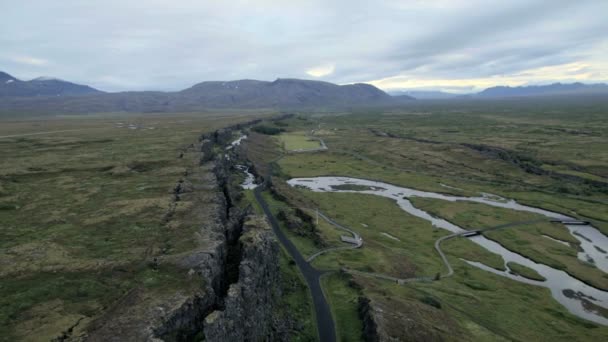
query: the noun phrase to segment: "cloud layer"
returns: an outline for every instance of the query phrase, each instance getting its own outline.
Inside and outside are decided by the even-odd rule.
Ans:
[[[386,89],[417,88],[465,91],[501,84],[512,85],[576,81],[591,82],[608,80],[608,1],[586,0],[527,0],[495,1],[483,0],[373,1],[269,0],[247,1],[150,0],[60,1],[30,0],[0,2],[3,19],[0,23],[0,69],[25,79],[45,75],[86,83],[104,90],[177,90],[204,80],[221,80],[249,78],[271,80],[280,77],[314,78],[338,83],[369,82]]]

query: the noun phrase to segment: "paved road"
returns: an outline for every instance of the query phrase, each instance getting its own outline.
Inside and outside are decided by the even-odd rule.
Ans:
[[[264,186],[259,186],[254,191],[254,195],[256,200],[262,208],[273,230],[280,242],[285,248],[293,259],[303,275],[311,292],[316,317],[319,341],[324,342],[336,342],[335,325],[328,302],[325,297],[321,287],[320,278],[323,273],[317,270],[308,263],[302,256],[293,244],[280,229],[278,222],[272,213],[267,203],[261,193]]]

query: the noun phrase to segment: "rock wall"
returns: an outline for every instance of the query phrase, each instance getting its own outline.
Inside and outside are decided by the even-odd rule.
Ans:
[[[379,341],[377,329],[377,325],[373,313],[373,309],[370,304],[370,300],[365,297],[359,297],[358,304],[358,310],[359,316],[363,322],[363,336],[365,341],[371,342],[375,342]]]
[[[249,209],[242,209],[233,205],[242,194],[240,188],[235,186],[231,180],[235,163],[240,162],[235,149],[226,150],[226,146],[234,136],[234,132],[259,122],[255,120],[199,136],[199,146],[194,146],[197,159],[172,190],[172,203],[163,219],[168,224],[175,215],[176,203],[183,201],[194,204],[188,213],[190,221],[200,226],[193,238],[198,242],[197,247],[183,254],[153,257],[154,265],[169,265],[192,279],[200,279],[200,287],[185,291],[168,292],[154,295],[141,288],[134,288],[118,302],[113,304],[102,317],[91,323],[85,334],[69,338],[75,341],[189,341],[204,339],[208,341],[273,340],[287,340],[287,329],[273,313],[279,291],[280,277],[277,242],[263,219],[251,217]],[[178,158],[184,158],[187,151],[182,151]]]
[[[167,318],[154,331],[157,339],[168,341],[186,341],[204,337],[206,341],[286,340],[287,333],[273,316],[273,309],[280,291],[278,287],[280,274],[278,255],[279,247],[271,230],[264,219],[251,216],[248,210],[244,210],[234,206],[233,202],[242,195],[242,189],[231,186],[231,174],[238,159],[234,150],[226,151],[225,146],[232,140],[234,131],[259,122],[255,120],[248,123],[231,126],[200,137],[200,165],[211,169],[214,178],[210,185],[217,190],[217,196],[211,205],[215,205],[217,209],[213,220],[204,224],[205,233],[209,236],[208,242],[214,244],[214,248],[188,255],[179,261],[180,267],[187,268],[199,273],[205,280],[203,295],[188,299],[179,307],[167,314]],[[180,189],[187,184],[196,191],[196,179],[188,182],[181,182]]]
[[[273,308],[278,296],[279,273],[278,258],[279,247],[269,226],[263,218],[249,217],[244,226],[243,234],[239,240],[242,245],[242,256],[239,268],[238,281],[230,286],[224,302],[224,310],[216,310],[206,317],[204,324],[204,333],[207,341],[244,341],[279,340],[272,326]]]

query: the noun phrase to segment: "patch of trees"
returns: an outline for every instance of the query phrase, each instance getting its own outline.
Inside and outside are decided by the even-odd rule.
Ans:
[[[263,125],[257,125],[250,129],[256,132],[261,134],[270,135],[277,135],[285,131],[285,130],[281,128]]]

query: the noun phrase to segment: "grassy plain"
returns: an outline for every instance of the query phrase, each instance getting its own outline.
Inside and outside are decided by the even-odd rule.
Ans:
[[[360,295],[360,288],[352,282],[348,275],[341,273],[326,274],[322,279],[322,284],[327,300],[331,307],[334,318],[337,328],[337,341],[357,341],[362,340],[362,336],[363,326],[358,314],[358,302]]]
[[[525,277],[529,279],[541,281],[545,281],[547,279],[534,270],[530,268],[520,264],[513,262],[508,262],[507,265],[511,272],[518,275]]]
[[[276,309],[280,312],[277,317],[291,317],[297,321],[298,325],[296,331],[290,331],[290,337],[292,341],[312,341],[316,339],[317,334],[316,325],[310,292],[306,285],[303,277],[292,260],[284,249],[281,249],[280,259],[281,281],[282,294],[279,304]]]
[[[172,218],[167,217],[175,185],[198,160],[195,151],[187,148],[201,133],[222,127],[246,118],[238,115],[210,115],[203,117],[192,114],[146,115],[104,115],[21,119],[3,119],[0,123],[0,256],[0,340],[52,340],[73,326],[76,335],[133,291],[149,293],[149,298],[160,298],[180,292],[188,293],[199,287],[196,279],[189,280],[185,272],[167,264],[151,265],[152,258],[160,256],[168,259],[194,248],[198,223],[192,221],[193,211],[205,215],[204,208],[194,208],[192,201],[177,202]]]
[[[283,128],[289,133],[315,129],[321,121],[323,129],[316,133],[326,141],[329,151],[286,156],[277,161],[272,184],[291,202],[318,207],[330,217],[360,233],[364,241],[363,249],[340,251],[321,256],[312,263],[320,269],[337,271],[342,267],[403,277],[435,275],[443,266],[433,248],[435,239],[448,233],[402,211],[390,199],[360,194],[334,193],[316,193],[299,189],[287,189],[280,182],[289,178],[335,175],[374,179],[412,188],[464,196],[479,196],[482,192],[495,194],[527,204],[590,220],[604,232],[608,232],[608,223],[605,181],[608,177],[608,155],[605,150],[608,127],[606,103],[483,103],[465,103],[427,104],[423,102],[404,109],[333,115],[314,114],[307,120],[289,120]],[[414,283],[402,286],[371,278],[355,276],[363,294],[384,312],[380,320],[383,328],[402,339],[491,340],[591,340],[608,338],[608,328],[575,317],[552,298],[547,289],[521,283],[474,268],[459,259],[475,260],[497,269],[506,270],[503,259],[464,239],[452,239],[442,246],[455,269],[454,277],[431,283]],[[578,261],[576,253],[577,240],[562,226],[545,223],[489,233],[490,237],[525,255],[564,269],[600,287],[605,283],[605,273]],[[482,228],[510,222],[534,219],[536,215],[468,203],[452,203],[416,198],[413,204],[468,228]],[[355,308],[333,308],[338,322],[353,320]],[[342,292],[344,285],[337,282],[325,282],[326,293]],[[512,265],[519,274],[534,278],[531,271]],[[571,242],[570,247],[560,244],[541,235]],[[295,243],[307,254],[306,240]],[[338,323],[338,330],[347,329],[344,324]]]
[[[561,225],[548,222],[542,222],[505,229],[501,229],[484,233],[487,237],[498,242],[505,247],[537,262],[565,271],[586,282],[600,289],[608,290],[608,275],[590,263],[579,260],[577,255],[580,242]],[[419,208],[438,216],[442,217],[466,229],[474,229],[487,228],[511,222],[520,222],[543,219],[541,215],[493,207],[483,204],[467,202],[451,202],[431,199],[415,198],[411,201]],[[568,246],[547,238],[543,234],[569,243]]]
[[[319,148],[320,144],[318,140],[309,137],[306,132],[292,132],[279,135],[278,138],[285,150],[290,151],[303,150]]]

